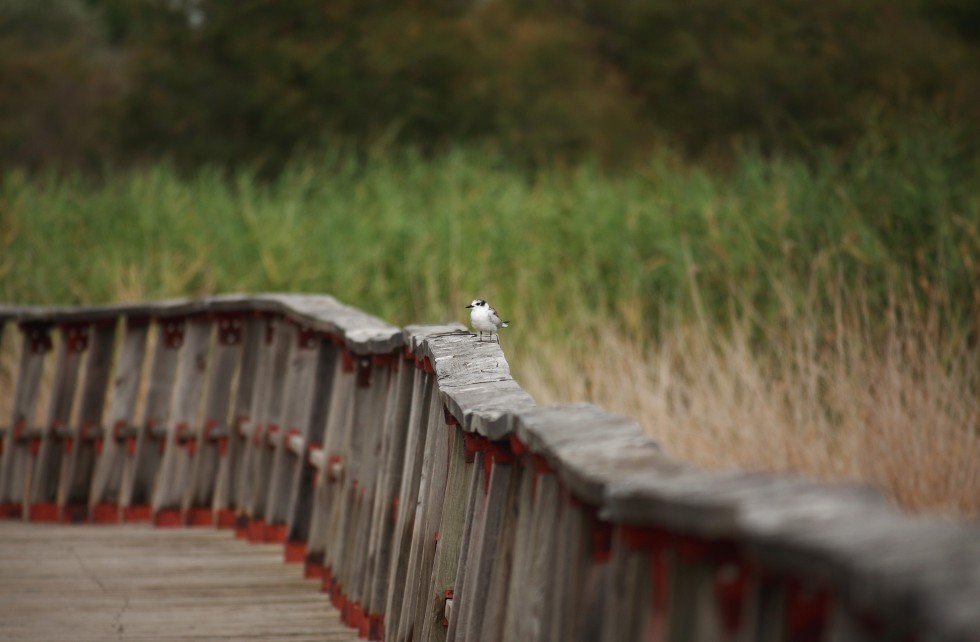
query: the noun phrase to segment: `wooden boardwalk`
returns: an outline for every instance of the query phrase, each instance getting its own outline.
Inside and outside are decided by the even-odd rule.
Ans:
[[[232,532],[205,528],[185,529],[157,529],[147,525],[47,525],[0,520],[0,640],[74,641],[149,640],[162,642],[182,640],[314,640],[335,642],[357,640],[356,632],[344,626],[317,583],[302,579],[302,566],[284,564],[282,545],[250,544],[233,538]]]

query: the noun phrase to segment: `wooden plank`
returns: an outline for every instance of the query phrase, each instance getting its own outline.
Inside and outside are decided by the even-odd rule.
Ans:
[[[118,323],[114,320],[95,324],[90,329],[90,343],[85,364],[85,373],[79,401],[80,406],[74,424],[70,427],[71,437],[66,439],[59,480],[59,487],[57,501],[59,512],[72,521],[82,521],[89,518],[88,511],[92,478],[98,455],[94,439],[86,438],[85,431],[92,429],[102,431],[105,399],[113,359],[114,343]]]
[[[247,513],[250,519],[262,529],[261,537],[265,538],[264,525],[269,477],[271,473],[272,461],[276,440],[281,436],[285,393],[287,386],[286,376],[288,359],[295,341],[295,326],[282,319],[276,319],[273,324],[272,351],[260,388],[256,391],[259,398],[259,407],[252,425],[252,471],[250,477],[250,493],[247,506]],[[253,540],[260,534],[253,530],[250,535]]]
[[[980,591],[980,528],[970,523],[944,522],[908,517],[885,511],[870,511],[863,513],[825,517],[819,520],[798,518],[767,529],[757,529],[749,540],[750,553],[765,567],[791,577],[799,577],[828,586],[843,597],[842,604],[856,614],[875,614],[885,626],[901,631],[929,632],[929,639],[969,639],[960,636],[969,631],[980,632],[980,612],[975,608]]]
[[[522,640],[532,641],[544,639],[555,607],[555,598],[550,585],[556,563],[554,542],[557,534],[560,499],[559,485],[556,476],[552,474],[541,474],[538,478],[535,495],[530,537],[530,566],[527,578],[527,584],[520,588],[522,606],[518,629]]]
[[[326,483],[326,505],[324,566],[333,590],[332,598],[336,601],[343,587],[339,587],[339,578],[351,553],[346,547],[345,535],[354,501],[351,479],[353,474],[352,467],[356,464],[350,459],[352,432],[356,431],[355,414],[366,410],[366,391],[357,387],[356,368],[349,360],[347,368],[342,366],[349,356],[342,359],[341,389],[335,398],[339,401],[334,412],[330,413],[324,447],[328,460],[328,471],[324,476]]]
[[[51,349],[50,327],[44,324],[22,326],[22,347],[17,379],[7,432],[4,438],[2,459],[0,459],[0,516],[14,516],[20,514],[26,504],[26,495],[30,485],[29,475],[31,454],[29,442],[18,439],[19,430],[30,428],[35,420],[38,396],[46,356]]]
[[[433,500],[438,494],[433,486],[444,486],[447,460],[447,431],[442,406],[436,394],[432,394],[423,419],[425,428],[418,437],[422,442],[422,462],[417,494],[402,497],[414,512],[405,578],[402,595],[395,598],[401,600],[397,625],[391,632],[395,634],[395,642],[403,642],[413,638],[414,627],[419,618],[416,608],[418,599],[422,592],[423,583],[427,582],[431,567],[426,565],[425,560],[432,557],[427,551],[434,549],[436,511],[441,511],[442,501],[435,507]]]
[[[379,628],[386,605],[386,593],[390,588],[387,583],[392,561],[392,538],[397,519],[395,501],[398,495],[406,455],[405,451],[413,400],[415,370],[411,362],[402,358],[393,365],[397,370],[394,383],[390,387],[381,442],[381,461],[379,466],[368,555],[369,582],[365,594],[365,613],[375,628]]]
[[[61,463],[64,452],[62,442],[54,433],[69,426],[80,366],[87,340],[87,326],[63,325],[60,329],[60,339],[48,415],[31,472],[31,481],[28,511],[29,518],[47,521],[58,519],[56,504]]]
[[[366,588],[366,565],[368,536],[371,526],[375,472],[380,436],[379,432],[385,409],[388,385],[388,379],[383,369],[375,369],[369,357],[358,357],[356,361],[354,397],[346,432],[346,443],[343,449],[344,473],[340,480],[341,505],[335,525],[335,539],[331,547],[331,561],[334,599],[346,601],[347,607],[345,613],[351,626],[361,626],[364,592]]]
[[[266,494],[266,505],[264,517],[267,527],[285,527],[287,522],[292,481],[300,460],[299,456],[288,448],[287,437],[295,433],[305,439],[313,403],[313,392],[316,381],[315,374],[321,339],[304,329],[296,327],[293,332],[292,345],[286,371],[279,374],[286,378],[282,415],[282,430],[268,447],[272,448]]]
[[[532,536],[533,512],[537,472],[528,460],[530,456],[525,455],[522,462],[518,465],[520,477],[518,491],[516,516],[513,527],[514,531],[510,545],[513,560],[507,583],[506,591],[498,590],[506,601],[503,623],[499,628],[500,633],[487,638],[494,640],[521,640],[522,618],[526,617],[524,610],[524,602],[527,598],[527,588],[530,582],[530,573],[534,552]]]
[[[242,453],[235,486],[234,502],[240,519],[246,524],[251,514],[253,496],[257,492],[258,458],[266,417],[267,402],[274,379],[273,363],[276,357],[278,343],[276,337],[277,320],[270,315],[258,321],[257,325],[250,324],[249,330],[254,332],[260,344],[252,393],[247,413],[247,420],[238,423],[239,434],[243,437],[244,449]],[[235,403],[241,413],[245,405]]]
[[[326,422],[332,398],[334,380],[341,357],[339,348],[327,337],[319,337],[318,343],[312,395],[312,404],[306,424],[302,429],[302,433],[305,438],[305,450],[303,454],[302,461],[298,462],[292,478],[287,519],[287,541],[308,543],[312,519],[316,470],[309,460],[309,454],[313,448],[322,448]]]
[[[618,642],[622,640],[634,640],[663,639],[662,632],[652,630],[653,580],[651,555],[648,551],[631,549],[623,536],[621,529],[617,529],[613,537],[610,566],[605,587],[603,609],[601,619],[601,642]]]
[[[190,473],[191,455],[186,444],[179,441],[182,434],[193,431],[198,424],[200,405],[208,363],[211,324],[208,319],[193,318],[188,321],[176,371],[173,396],[168,420],[165,446],[153,493],[152,510],[156,523],[174,526],[182,523],[181,504]]]
[[[124,520],[149,519],[152,489],[159,467],[164,440],[153,436],[153,430],[166,425],[170,410],[170,403],[175,381],[178,357],[182,345],[185,326],[183,320],[156,320],[154,327],[154,339],[153,358],[148,377],[148,386],[141,419],[138,425],[139,434],[134,442],[127,443],[122,477],[121,498]]]
[[[126,327],[112,388],[111,402],[106,424],[107,433],[102,442],[102,453],[98,460],[90,491],[89,510],[93,513],[101,506],[101,516],[107,519],[114,509],[118,519],[123,479],[123,471],[126,453],[125,440],[116,438],[117,429],[128,429],[134,422],[149,331],[149,319],[129,317],[126,321]]]
[[[802,520],[842,518],[891,510],[878,490],[861,484],[825,484],[794,477],[738,471],[704,471],[664,458],[650,466],[648,470],[617,480],[609,487],[601,514],[602,518],[621,523],[656,526],[709,538],[729,538],[777,527],[781,524]]]
[[[188,525],[211,525],[215,523],[214,502],[214,492],[221,462],[227,455],[227,437],[216,438],[211,435],[213,430],[228,431],[230,406],[236,371],[241,360],[244,329],[244,318],[236,316],[223,316],[213,319],[214,335],[210,352],[202,420],[192,427],[194,442],[194,447],[188,449],[191,459],[187,482],[183,490],[181,508]]]
[[[597,614],[585,614],[587,585],[586,580],[591,569],[591,522],[582,507],[571,502],[566,490],[562,489],[563,500],[559,509],[554,547],[555,562],[552,576],[549,580],[553,605],[550,621],[544,623],[544,639],[550,642],[562,642],[576,640],[587,642],[598,638],[598,631],[586,631],[590,617],[593,623],[598,623]]]
[[[341,455],[355,382],[353,374],[345,369],[345,360],[342,356],[342,348],[338,346],[338,354],[335,360],[327,418],[320,435],[321,453],[324,464],[317,477],[313,501],[314,510],[311,520],[307,547],[308,565],[307,571],[311,573],[332,571],[331,566],[333,559],[330,555],[330,546],[333,541],[333,533],[336,527],[336,513],[339,509],[339,480],[336,476],[336,468],[343,465]],[[330,588],[325,584],[324,589]]]
[[[471,594],[473,603],[470,608],[471,613],[467,618],[467,634],[465,639],[502,640],[508,597],[507,592],[511,576],[516,566],[514,554],[521,486],[522,467],[515,465],[499,465],[495,463],[491,471],[491,475],[481,552],[477,568],[477,591]]]
[[[427,584],[425,593],[420,601],[423,606],[423,619],[415,623],[422,631],[422,639],[441,642],[446,639],[448,620],[444,611],[445,592],[455,590],[467,506],[469,485],[465,482],[472,477],[467,469],[473,468],[475,463],[465,463],[465,446],[461,427],[457,426],[453,432],[449,449],[449,466],[438,530],[438,538],[432,564],[432,572]],[[441,623],[446,618],[446,627]]]
[[[473,455],[472,464],[469,468],[469,478],[466,505],[457,572],[453,589],[453,607],[448,617],[448,629],[446,633],[446,639],[451,642],[463,638],[475,601],[473,596],[477,591],[476,578],[478,574],[479,556],[485,530],[485,522],[487,499],[484,495],[485,482],[484,451],[478,450]]]
[[[226,509],[237,513],[241,507],[240,487],[242,472],[246,459],[248,438],[244,430],[249,421],[258,377],[260,355],[265,351],[266,322],[263,318],[249,317],[245,322],[242,352],[231,415],[230,430],[227,456],[221,460],[215,483],[214,508],[220,513]]]
[[[434,378],[419,369],[414,369],[412,403],[408,421],[401,480],[398,487],[398,502],[391,546],[392,558],[390,563],[384,614],[386,638],[397,634],[404,598],[402,587],[407,584],[416,510],[424,458],[426,426],[429,418],[428,410],[432,402],[434,385]]]
[[[460,386],[440,384],[440,390],[444,403],[461,422],[467,431],[477,433],[494,441],[508,438],[514,427],[514,416],[524,411],[535,407],[535,402],[528,393],[524,391],[516,381],[506,380]]]
[[[160,530],[141,525],[92,526],[31,525],[3,520],[0,531],[0,638],[42,642],[120,640],[135,642],[216,639],[284,639],[302,641],[354,642],[358,635],[345,627],[314,585],[297,577],[293,569],[282,565],[279,547],[271,545],[247,546],[216,530]]]

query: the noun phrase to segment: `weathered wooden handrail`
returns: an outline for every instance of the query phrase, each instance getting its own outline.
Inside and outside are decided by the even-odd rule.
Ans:
[[[40,521],[152,521],[159,526],[217,525],[254,541],[283,541],[287,561],[303,562],[306,576],[318,579],[347,622],[366,638],[393,640],[493,640],[846,641],[980,641],[980,529],[976,525],[902,516],[875,490],[860,485],[820,484],[786,476],[702,470],[670,457],[631,420],[586,404],[538,407],[513,379],[499,345],[478,342],[459,324],[397,328],[326,296],[255,295],[78,308],[0,307],[0,332],[15,321],[23,336],[16,390],[0,390],[12,403],[11,423],[1,428],[0,515]],[[45,362],[57,344],[46,417],[35,422]]]

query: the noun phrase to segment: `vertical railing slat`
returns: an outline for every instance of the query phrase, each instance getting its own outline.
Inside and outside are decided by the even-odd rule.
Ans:
[[[174,386],[178,360],[186,329],[186,322],[183,318],[155,319],[153,331],[154,343],[153,355],[148,376],[148,382],[141,420],[137,425],[138,435],[127,437],[120,494],[124,521],[147,521],[152,518],[151,497],[165,442],[165,428],[170,412],[170,403]]]
[[[155,482],[152,504],[153,521],[159,526],[178,526],[184,524],[181,509],[184,488],[189,478],[192,454],[188,446],[196,431],[208,362],[211,334],[211,323],[207,318],[191,317],[187,322],[184,340],[179,355],[169,416],[166,423],[167,428],[162,459]]]
[[[60,434],[69,427],[81,362],[86,346],[88,324],[62,324],[59,329],[60,338],[47,420],[40,437],[32,444],[31,452],[36,454],[32,459],[30,492],[27,511],[29,519],[37,521],[55,521],[59,518],[57,502],[58,484],[64,452]]]
[[[210,526],[216,524],[217,514],[215,510],[214,491],[222,461],[227,455],[229,424],[229,410],[237,368],[241,359],[244,329],[244,319],[239,315],[224,314],[213,317],[214,336],[210,350],[202,420],[191,428],[190,443],[185,449],[189,456],[189,471],[181,502],[181,511],[188,525]]]
[[[121,516],[121,494],[127,441],[132,438],[135,446],[135,436],[129,437],[128,432],[133,424],[140,386],[149,330],[149,318],[129,316],[125,322],[125,331],[115,376],[113,381],[110,407],[101,446],[101,454],[98,459],[90,490],[89,509],[95,521],[117,521]]]
[[[21,438],[23,431],[35,427],[38,398],[46,357],[52,346],[49,323],[33,323],[21,325],[22,346],[16,384],[8,429],[4,439],[2,459],[0,463],[0,517],[20,516],[27,505],[27,494],[30,488],[29,470],[31,461],[30,442]]]

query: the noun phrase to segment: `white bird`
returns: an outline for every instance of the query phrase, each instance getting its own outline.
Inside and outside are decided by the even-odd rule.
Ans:
[[[503,321],[495,309],[482,299],[475,299],[466,308],[471,309],[470,318],[471,324],[475,330],[479,331],[480,342],[483,341],[483,333],[488,332],[492,343],[494,335],[500,328],[509,327],[509,321]],[[499,344],[499,336],[497,341]]]

